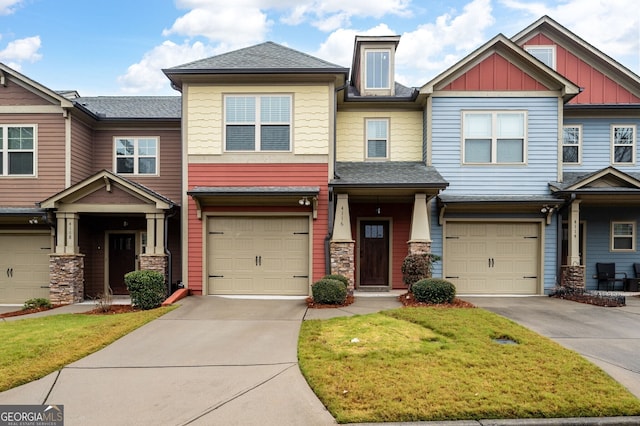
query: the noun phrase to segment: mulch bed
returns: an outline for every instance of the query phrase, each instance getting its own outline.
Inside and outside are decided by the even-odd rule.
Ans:
[[[619,307],[626,306],[626,301],[624,296],[606,296],[583,293],[568,293],[564,294],[556,294],[551,296],[553,297],[573,301],[580,303],[589,304],[602,307]]]
[[[398,300],[406,307],[425,307],[448,308],[475,308],[475,305],[458,298],[454,298],[453,303],[436,304],[424,302],[420,302],[415,299],[413,293],[409,292],[398,296]]]
[[[106,315],[136,312],[141,310],[130,305],[123,305],[117,304],[119,305],[112,305],[106,308],[97,307],[90,311],[83,313],[89,315]]]
[[[308,308],[319,309],[336,308],[345,307],[352,304],[355,300],[353,295],[348,295],[344,303],[342,304],[325,304],[315,303],[312,297],[310,296],[306,298],[306,301]]]
[[[0,314],[0,318],[3,318],[19,316],[24,315],[46,311],[48,310],[57,308],[66,305],[55,305],[51,308],[48,308],[44,307],[29,309],[21,309],[16,311]]]

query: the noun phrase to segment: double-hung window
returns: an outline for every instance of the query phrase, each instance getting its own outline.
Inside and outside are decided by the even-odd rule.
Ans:
[[[563,145],[562,147],[563,163],[568,164],[578,164],[581,160],[581,126],[573,125],[568,125],[563,127]]]
[[[366,157],[369,159],[385,159],[388,157],[389,121],[388,119],[366,119]]]
[[[115,165],[116,173],[121,174],[146,175],[158,175],[158,137],[119,137],[115,139]]]
[[[526,142],[526,112],[498,111],[469,111],[463,113],[463,163],[468,164],[521,164],[525,162]]]
[[[365,89],[390,89],[390,74],[391,66],[390,57],[391,55],[390,50],[366,50],[365,55],[366,65]]]
[[[230,95],[225,97],[225,151],[291,151],[291,105],[292,99],[290,95],[264,95],[258,96]]]
[[[635,164],[635,137],[636,129],[634,125],[621,125],[623,126],[614,125],[612,128],[612,152],[613,164]]]
[[[621,222],[613,221],[611,224],[611,251],[635,251],[635,229],[636,227],[635,222]]]
[[[0,128],[0,176],[35,176],[36,144],[36,125],[2,125]]]

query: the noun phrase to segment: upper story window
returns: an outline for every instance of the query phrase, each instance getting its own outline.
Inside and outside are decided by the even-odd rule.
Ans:
[[[525,49],[527,52],[554,70],[556,67],[556,51],[555,46],[547,46],[538,45],[534,46],[526,46]]]
[[[526,142],[525,132],[526,126],[526,112],[498,111],[474,111],[463,113],[463,163],[468,164],[521,164],[525,162]]]
[[[635,251],[635,229],[636,227],[635,222],[611,222],[611,251]]]
[[[573,125],[568,125],[563,127],[563,149],[562,153],[563,157],[563,163],[568,164],[579,164],[581,160],[581,126]]]
[[[119,137],[115,139],[115,169],[117,174],[152,175],[158,175],[158,137]]]
[[[390,71],[391,63],[390,59],[391,55],[390,50],[368,50],[365,52],[366,58],[366,68],[365,89],[390,89]]]
[[[285,96],[277,95],[265,95],[257,96],[231,95],[225,97],[225,151],[291,151],[291,108],[292,98],[289,94]]]
[[[2,125],[0,128],[0,176],[35,176],[36,125]]]
[[[635,164],[635,137],[636,129],[634,125],[614,125],[612,128],[612,152],[613,164]]]
[[[366,119],[366,157],[369,159],[386,159],[388,155],[389,123],[389,119]]]

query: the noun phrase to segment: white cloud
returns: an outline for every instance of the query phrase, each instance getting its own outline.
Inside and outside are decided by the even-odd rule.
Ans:
[[[353,29],[339,29],[330,34],[326,40],[315,53],[311,53],[312,55],[345,67],[350,67],[352,62],[354,43],[356,35],[370,36],[375,35],[395,35],[396,33],[385,24],[381,24],[373,28],[367,30],[361,31]]]
[[[166,41],[161,45],[156,47],[145,54],[141,61],[128,67],[126,74],[119,76],[118,81],[123,92],[131,94],[154,93],[162,91],[174,94],[169,88],[169,81],[162,71],[163,68],[167,68],[179,65],[210,56],[216,53],[212,48],[200,42],[196,42],[192,44],[186,42],[180,45],[174,43],[170,41]]]
[[[6,48],[0,51],[0,61],[7,63],[11,67],[20,70],[22,62],[35,62],[41,59],[42,55],[38,52],[41,46],[41,41],[39,36],[35,36],[11,41],[8,43]]]
[[[0,0],[0,15],[8,15],[14,13],[17,7],[21,4],[23,0]]]

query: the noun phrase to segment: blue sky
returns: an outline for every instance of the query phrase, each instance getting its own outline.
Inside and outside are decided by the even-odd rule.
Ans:
[[[0,0],[0,61],[53,90],[78,90],[82,96],[113,95],[155,95],[178,94],[170,88],[162,69],[269,40],[285,45],[346,67],[350,66],[354,35],[398,34],[402,36],[397,55],[396,79],[407,86],[420,86],[500,32],[509,38],[546,14],[634,72],[640,75],[640,17],[637,0],[536,0],[180,0]]]

